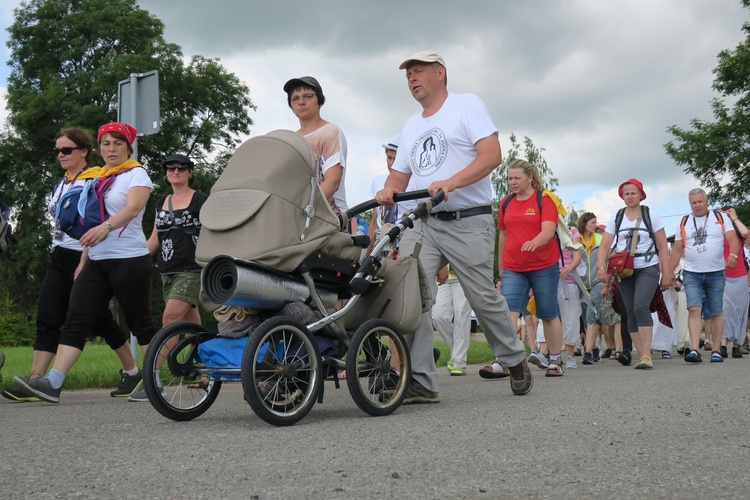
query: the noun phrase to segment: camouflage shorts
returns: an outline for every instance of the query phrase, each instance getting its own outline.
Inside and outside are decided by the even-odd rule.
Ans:
[[[611,295],[609,294],[603,299],[599,309],[599,314],[602,324],[606,325],[613,326],[621,322],[621,316],[615,312],[611,305],[612,299]]]
[[[199,303],[200,281],[200,272],[181,272],[172,274],[165,274],[161,276],[163,287],[163,296],[166,303],[170,299],[177,299],[191,304],[196,307]]]

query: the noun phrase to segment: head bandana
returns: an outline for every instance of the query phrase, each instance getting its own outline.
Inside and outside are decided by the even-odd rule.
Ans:
[[[128,144],[132,146],[133,142],[136,138],[137,134],[137,130],[129,124],[122,122],[111,122],[104,125],[99,128],[97,136],[97,143],[101,143],[101,138],[105,133],[112,132],[117,132],[124,136],[128,143]]]

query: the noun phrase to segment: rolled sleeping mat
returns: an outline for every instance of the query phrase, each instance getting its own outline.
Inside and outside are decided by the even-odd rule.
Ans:
[[[277,310],[292,302],[305,302],[311,295],[306,284],[284,276],[283,275],[254,264],[238,260],[228,256],[218,256],[209,261],[202,273],[202,289],[208,300],[216,304],[244,307],[265,310]],[[324,305],[329,308],[335,306],[338,297],[336,292],[322,287],[315,287]]]

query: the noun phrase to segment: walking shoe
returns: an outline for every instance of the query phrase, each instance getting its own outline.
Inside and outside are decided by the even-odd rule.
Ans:
[[[653,365],[652,358],[649,356],[645,355],[640,358],[639,362],[635,365],[634,369],[653,369]]]
[[[124,372],[124,370],[120,369],[121,380],[117,388],[110,393],[110,397],[126,397],[131,395],[138,391],[142,384],[142,372],[139,370],[137,374],[131,376]]]
[[[704,351],[712,351],[712,345],[710,341],[705,340],[703,343],[703,347]]]
[[[511,374],[498,362],[496,361],[492,363],[484,366],[479,370],[479,374],[481,378],[488,379],[498,379],[507,377]]]
[[[629,366],[631,362],[631,355],[630,351],[622,351],[617,357],[617,361],[623,365],[624,366]]]
[[[564,373],[564,369],[562,365],[556,363],[560,363],[560,361],[550,361],[549,366],[546,371],[545,376],[548,377],[561,377]]]
[[[577,364],[574,355],[568,355],[567,358],[565,367],[567,368],[565,369],[575,369],[577,368]]]
[[[427,389],[419,382],[412,378],[407,392],[402,404],[430,404],[439,403],[440,400],[437,392],[434,392]]]
[[[62,389],[62,387],[56,389],[52,387],[49,379],[42,377],[36,377],[32,378],[15,376],[14,379],[16,386],[20,391],[28,395],[37,397],[45,401],[53,403],[59,403],[59,399]]]
[[[694,363],[698,363],[702,362],[701,354],[695,349],[691,349],[685,356],[685,358],[684,358],[686,362]]]
[[[517,365],[509,368],[511,389],[514,395],[525,395],[531,391],[533,384],[533,378],[526,359],[524,359]]]
[[[12,388],[7,388],[0,393],[0,394],[7,399],[18,402],[38,402],[42,400],[37,397],[29,395],[22,391],[18,389]]]
[[[528,362],[542,369],[547,369],[549,365],[549,361],[545,355],[538,351],[532,351],[528,358]]]
[[[724,361],[724,359],[721,354],[721,353],[717,351],[713,351],[710,358],[710,362],[713,363],[719,363]]]
[[[723,345],[721,346],[720,347],[720,351],[719,351],[722,358],[728,358],[727,346]]]
[[[593,362],[599,362],[600,360],[600,349],[598,348],[594,348],[592,352],[592,358]]]
[[[589,365],[593,364],[593,358],[592,353],[586,352],[585,352],[583,356],[582,364],[587,365]]]
[[[136,392],[130,395],[127,399],[127,401],[132,402],[143,402],[148,401],[148,397],[145,390],[145,385],[141,384]],[[162,387],[162,397],[166,397],[168,392]]]
[[[448,363],[446,366],[446,368],[447,368],[449,372],[453,370],[453,366],[452,363]]]
[[[732,348],[732,358],[742,358],[743,356],[743,355],[740,350],[737,346],[736,346]]]
[[[743,344],[740,348],[740,353],[743,354],[750,354],[750,344],[744,343]]]
[[[439,349],[436,346],[435,348],[434,346],[433,351],[434,362],[437,363],[439,359],[441,354]]]
[[[612,355],[613,351],[611,348],[606,348],[602,355],[603,360],[604,359],[610,359]]]
[[[662,350],[661,353],[662,360],[663,359],[671,359],[672,357],[671,353],[670,352],[666,350]]]
[[[450,370],[450,375],[453,376],[462,376],[466,375],[466,373],[465,369],[455,368],[454,368]]]

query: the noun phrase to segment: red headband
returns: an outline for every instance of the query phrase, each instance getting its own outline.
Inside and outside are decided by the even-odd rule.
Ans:
[[[137,130],[129,124],[122,122],[111,122],[104,125],[99,128],[97,136],[97,143],[101,143],[101,138],[105,133],[112,132],[117,132],[124,136],[130,146],[136,138],[137,134]]]

